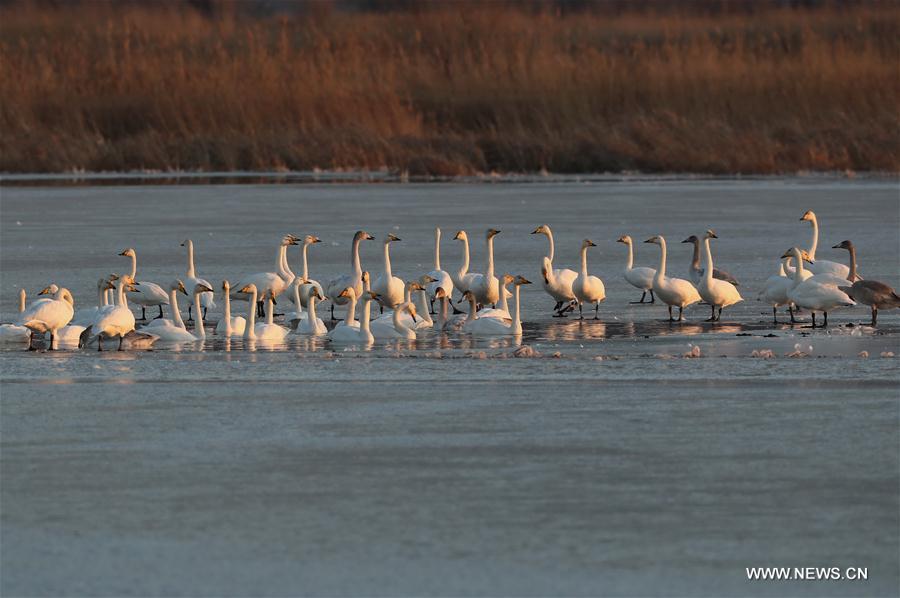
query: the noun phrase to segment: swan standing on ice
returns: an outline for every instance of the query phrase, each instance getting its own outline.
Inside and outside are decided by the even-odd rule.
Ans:
[[[689,277],[691,281],[695,286],[700,284],[705,272],[704,268],[700,265],[700,248],[701,240],[695,235],[691,235],[681,243],[693,243],[693,252],[692,261],[689,270]],[[713,272],[713,278],[720,280],[726,281],[737,287],[739,284],[735,277],[726,271],[715,268]]]
[[[470,304],[470,313],[463,326],[463,331],[478,336],[499,336],[512,335],[516,336],[522,334],[520,303],[520,286],[532,283],[519,275],[514,278],[514,299],[512,317],[512,323],[507,323],[497,318],[475,318],[475,296],[469,291],[465,295]]]
[[[215,330],[215,334],[226,337],[235,336],[242,336],[246,328],[246,319],[241,316],[231,316],[230,288],[230,284],[228,280],[224,280],[222,284],[223,296],[225,304],[223,317],[218,321]]]
[[[531,234],[542,234],[546,236],[549,242],[549,254],[543,258],[541,268],[543,289],[557,302],[554,308],[557,317],[563,317],[570,304],[576,299],[573,289],[573,284],[578,275],[575,271],[567,268],[553,269],[553,263],[555,248],[552,231],[548,225],[544,224],[536,228]]]
[[[370,292],[366,292],[362,299],[362,315],[359,323],[354,322],[356,326],[347,325],[349,317],[343,322],[338,325],[328,333],[328,338],[332,341],[338,343],[358,343],[367,345],[374,343],[374,337],[370,330],[371,302],[374,300]],[[340,294],[344,295],[344,299],[348,301],[351,310],[353,310],[357,300],[356,294],[353,287],[348,287]]]
[[[187,247],[187,265],[186,276],[184,280],[188,287],[192,288],[200,284],[212,289],[212,285],[209,281],[196,277],[194,261],[194,250],[192,240],[187,239],[181,243],[181,247]],[[201,304],[203,309],[202,316],[206,319],[208,309],[217,307],[214,300],[214,292],[210,291],[201,295]],[[192,314],[193,303],[188,308],[189,317],[188,322],[193,321]]]
[[[765,282],[762,289],[758,295],[758,299],[763,301],[773,307],[773,323],[778,325],[777,314],[777,308],[786,305],[788,306],[792,324],[796,322],[794,316],[793,305],[788,297],[788,292],[793,286],[793,279],[787,276],[785,266],[790,258],[786,258],[780,263],[779,272],[769,277]]]
[[[581,270],[577,277],[573,282],[572,287],[575,297],[578,303],[580,318],[578,319],[583,319],[583,303],[593,303],[595,308],[595,320],[599,318],[599,304],[606,299],[605,290],[605,286],[600,278],[588,274],[587,265],[587,252],[589,247],[596,247],[596,244],[589,239],[584,239],[582,243],[581,252]]]
[[[132,301],[136,304],[141,306],[142,312],[141,320],[145,322],[146,318],[145,311],[147,307],[157,306],[159,309],[159,314],[156,318],[162,318],[163,314],[162,305],[168,305],[168,297],[164,290],[156,283],[145,281],[140,281],[134,282],[136,278],[137,261],[135,248],[128,248],[120,253],[119,256],[131,257],[132,265],[130,277],[133,283],[139,287],[134,292],[140,291],[132,297]]]
[[[388,234],[383,243],[383,267],[382,274],[376,278],[372,284],[372,289],[379,298],[380,309],[383,314],[384,308],[394,309],[395,306],[403,302],[404,298],[404,285],[403,280],[398,277],[393,276],[389,253],[390,243],[402,240],[393,234]]]
[[[803,265],[801,250],[794,247],[783,254],[782,258],[790,256],[794,258],[797,266],[794,272],[794,285],[788,293],[788,297],[795,305],[810,310],[812,315],[812,327],[816,328],[816,310],[824,313],[824,322],[823,326],[827,326],[828,312],[839,307],[849,307],[856,304],[844,291],[839,289],[837,284],[817,281],[815,276],[803,280],[803,273],[805,269]]]
[[[807,210],[800,219],[802,221],[810,221],[812,228],[812,239],[810,247],[808,251],[810,264],[808,268],[814,275],[825,274],[830,274],[842,279],[847,279],[849,275],[849,267],[843,264],[837,262],[826,260],[819,260],[815,257],[818,244],[819,230],[816,214],[811,210]]]
[[[57,339],[57,333],[70,322],[74,314],[74,301],[69,290],[65,288],[59,288],[51,300],[38,301],[27,307],[20,315],[20,321],[22,325],[33,332],[43,334],[49,332],[50,336],[50,350],[54,350],[54,344]]]
[[[32,332],[26,327],[21,325],[8,323],[0,325],[0,343],[30,343]],[[26,293],[24,289],[20,289],[18,295],[18,307],[19,317],[21,321],[21,314],[25,311]]]
[[[499,282],[494,273],[494,263],[493,238],[502,231],[491,228],[486,231],[485,236],[487,255],[486,270],[484,274],[474,274],[469,283],[468,290],[472,291],[477,301],[484,306],[491,305],[495,307],[500,298],[499,289]]]
[[[296,333],[300,334],[320,336],[328,333],[327,329],[323,321],[318,317],[316,312],[317,302],[325,299],[314,286],[309,297],[307,317],[295,322],[291,322],[292,326],[296,323]]]
[[[473,280],[478,274],[469,272],[470,262],[470,250],[468,237],[466,231],[460,230],[455,233],[454,239],[463,243],[463,252],[462,261],[459,269],[451,273],[451,277],[455,288],[459,289],[461,294],[470,289]],[[452,295],[447,297],[452,300]]]
[[[284,269],[284,257],[287,247],[298,244],[298,239],[292,235],[287,235],[283,237],[276,253],[275,269],[271,272],[259,272],[244,277],[234,288],[241,289],[252,284],[257,290],[259,302],[255,307],[259,316],[263,315],[262,304],[262,299],[270,294],[273,298],[280,295],[287,287],[290,281],[288,273]],[[238,291],[232,291],[231,300],[248,300],[251,296]]]
[[[706,267],[697,289],[702,299],[711,306],[712,312],[709,322],[720,321],[723,309],[744,300],[733,283],[713,277],[714,270],[710,246],[710,239],[718,238],[714,231],[708,229],[704,236],[704,254]],[[718,307],[718,313],[715,312]]]
[[[442,269],[440,257],[441,228],[435,228],[435,241],[433,270],[427,274],[435,280],[426,286],[429,301],[433,312],[433,304],[436,298],[437,289],[443,288],[445,296],[451,296],[454,288],[454,283],[450,274]]]
[[[140,293],[132,278],[128,276],[120,276],[116,282],[116,304],[100,312],[96,320],[88,326],[82,334],[79,343],[81,347],[96,341],[98,346],[98,351],[103,351],[102,342],[103,338],[119,338],[118,350],[122,350],[124,341],[126,336],[132,335],[142,340],[152,342],[156,337],[150,333],[135,333],[135,317],[128,306],[125,291]]]
[[[900,297],[892,287],[879,281],[867,280],[857,280],[856,265],[856,254],[855,247],[851,241],[846,240],[832,247],[849,250],[850,261],[848,281],[854,281],[850,286],[842,285],[837,287],[855,301],[871,307],[871,326],[876,326],[878,309],[891,309],[900,307]]]
[[[364,231],[357,231],[353,238],[351,252],[351,272],[333,279],[326,285],[326,290],[325,295],[331,302],[331,320],[335,321],[334,312],[334,305],[346,305],[348,301],[348,295],[342,295],[343,290],[349,287],[353,288],[357,297],[362,296],[362,269],[360,264],[359,249],[359,245],[362,240],[375,240],[374,236]]]
[[[644,242],[660,245],[660,263],[653,280],[652,287],[655,292],[668,307],[669,321],[674,321],[671,308],[678,307],[679,311],[678,321],[683,321],[683,308],[702,300],[695,287],[688,280],[666,277],[666,270],[667,251],[665,238],[661,236],[654,236]]]
[[[645,297],[648,291],[651,298],[649,303],[655,303],[653,287],[653,281],[657,271],[648,267],[633,267],[633,243],[632,239],[628,234],[618,237],[617,242],[625,244],[628,249],[626,265],[623,275],[626,281],[633,286],[643,291],[640,301],[630,303],[645,303]]]

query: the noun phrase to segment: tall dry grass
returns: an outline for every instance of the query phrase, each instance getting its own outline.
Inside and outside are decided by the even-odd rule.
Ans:
[[[334,11],[259,19],[230,11],[209,17],[180,5],[153,4],[149,7],[88,3],[60,8],[13,4],[0,8],[0,170],[41,172],[70,170],[392,168],[434,174],[510,171],[594,172],[627,170],[728,173],[767,173],[806,170],[900,170],[900,5],[889,2],[799,10],[771,8],[748,15],[700,15],[642,12],[560,14],[485,4],[479,6],[445,3],[428,11],[378,14]]]

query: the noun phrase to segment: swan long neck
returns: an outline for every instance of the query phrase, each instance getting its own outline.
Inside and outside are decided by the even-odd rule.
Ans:
[[[385,241],[383,245],[383,266],[385,278],[389,281],[392,276],[392,272],[389,254],[390,241]]]
[[[447,324],[449,315],[448,300],[446,296],[440,297],[439,322],[440,328],[443,328]]]
[[[500,309],[509,313],[509,309],[507,297],[507,292],[506,285],[501,284],[500,289]]]
[[[486,246],[487,244],[487,258],[486,277],[489,281],[494,275],[494,265],[493,242],[493,235],[487,238]]]
[[[98,307],[102,307],[106,306],[108,302],[107,299],[106,289],[104,289],[104,285],[98,285]],[[20,297],[22,303],[24,303],[24,290],[23,293]]]
[[[661,236],[659,236],[659,243],[661,251],[660,254],[660,262],[659,267],[657,271],[657,278],[661,280],[665,277],[666,273],[667,252],[667,248],[665,239]]]
[[[476,301],[473,295],[470,294],[468,299],[469,305],[469,310],[466,318],[466,322],[472,322],[476,320],[476,312],[477,310]]]
[[[627,253],[626,270],[633,270],[633,246],[631,242],[626,243],[627,249]]]
[[[351,266],[354,273],[357,278],[361,276],[362,272],[361,263],[360,265],[359,247],[361,239],[356,236],[353,241],[351,253]]]
[[[271,326],[274,322],[274,303],[273,298],[271,294],[267,294],[266,298],[265,309],[266,324]]]
[[[304,243],[302,251],[302,263],[303,267],[302,274],[304,280],[308,280],[309,273],[308,264],[308,251],[309,243]]]
[[[587,275],[587,253],[588,247],[586,246],[581,249],[581,273],[586,279]]]
[[[363,299],[362,315],[360,322],[360,333],[370,333],[371,299]],[[356,299],[352,296],[352,305],[355,305]]]
[[[282,261],[282,269],[285,274],[285,278],[292,280],[297,277],[290,268],[288,259],[287,254],[288,247],[284,246]]]
[[[180,313],[177,302],[177,290],[172,289],[169,296],[170,302],[171,319],[177,328],[186,329],[186,327]],[[197,312],[198,314],[202,314],[202,312]]]
[[[392,321],[396,331],[403,333],[406,333],[414,329],[401,321],[400,316],[401,311],[406,311],[408,306],[404,306],[403,310],[396,308],[393,311],[392,317]]]
[[[713,277],[713,261],[711,253],[710,244],[710,239],[705,237],[704,242],[704,246],[706,261],[706,269],[704,273],[704,277],[708,284],[710,283]]]
[[[316,310],[317,298],[314,292],[309,296],[308,303],[308,312],[307,321],[312,327],[314,330],[316,327]]]
[[[227,288],[224,293],[224,314],[223,316],[225,324],[225,335],[230,337],[232,333],[231,316],[230,292],[230,288]]]
[[[467,237],[463,239],[463,260],[459,272],[460,277],[464,276],[468,271],[470,264],[470,255],[468,239]]]
[[[194,250],[192,241],[188,239],[187,243],[188,257],[187,265],[188,263],[187,272],[187,277],[196,278],[194,260]]]
[[[514,290],[514,297],[513,320],[512,326],[514,334],[521,334],[522,328],[520,318],[520,285],[516,284]]]
[[[125,282],[124,278],[120,278],[117,284],[117,305],[127,307],[127,304],[125,292]]]
[[[848,279],[851,283],[858,280],[857,270],[856,253],[854,245],[849,247],[850,261]]]
[[[435,228],[435,238],[434,261],[434,270],[439,271],[441,270],[440,255],[440,250],[441,232],[440,228]]]
[[[554,239],[551,231],[549,227],[546,227],[546,235],[548,239],[549,243],[549,255],[547,256],[551,263],[552,264],[554,258],[555,252],[555,248]]]
[[[813,214],[810,220],[812,227],[812,239],[810,248],[808,252],[811,260],[815,260],[819,234],[819,230],[816,216]]]
[[[18,311],[20,313],[24,312],[26,303],[26,293],[24,289],[20,289],[19,294]]]
[[[357,298],[354,288],[350,287],[351,293],[348,299],[348,306],[347,311],[345,317],[345,324],[351,324],[355,319],[355,314]]]
[[[292,274],[286,264],[286,255],[287,245],[280,245],[276,260],[275,272],[283,279],[291,279],[293,278]]]
[[[794,247],[793,253],[794,259],[796,263],[796,266],[794,270],[793,277],[795,285],[803,281],[804,275],[805,270],[802,257],[799,250]]]
[[[693,246],[693,252],[692,261],[691,265],[692,269],[696,270],[700,269],[700,242],[698,238],[692,242]],[[708,246],[708,239],[706,243]]]
[[[255,339],[256,337],[255,333],[256,315],[258,292],[254,287],[250,294],[250,299],[248,302],[248,316],[246,324],[244,337],[248,339]]]
[[[302,313],[302,306],[300,296],[300,284],[294,284],[293,295],[295,306],[295,310],[297,314]]]
[[[421,318],[427,323],[433,326],[434,322],[430,314],[426,292],[424,290],[416,292],[416,308]]]
[[[201,292],[194,292],[194,309],[197,314],[195,329],[195,335],[200,339],[205,339],[206,336],[203,321],[201,299]]]
[[[132,264],[131,273],[130,275],[132,279],[136,279],[136,252],[132,250],[132,255],[130,256]]]

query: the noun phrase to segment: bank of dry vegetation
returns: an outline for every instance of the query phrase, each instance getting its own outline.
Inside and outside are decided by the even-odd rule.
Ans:
[[[151,3],[149,7],[86,3],[80,6],[6,5],[0,9],[0,171],[179,169],[228,170],[391,168],[419,175],[522,171],[589,172],[635,170],[654,172],[767,173],[807,170],[900,170],[900,7],[892,3],[801,9],[772,8],[749,15],[569,12],[443,3],[425,11],[380,13],[335,11],[261,17],[230,11],[209,15],[183,6]]]

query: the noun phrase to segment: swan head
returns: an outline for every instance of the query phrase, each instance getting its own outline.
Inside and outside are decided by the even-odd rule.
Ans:
[[[415,281],[410,281],[407,283],[410,291],[422,291],[424,290],[423,286],[419,283]]]
[[[354,236],[353,241],[367,240],[375,240],[375,236],[365,231],[357,231]]]
[[[518,286],[528,284],[532,284],[531,282],[520,275],[519,275],[517,276],[516,276],[514,281],[516,286]]]
[[[460,230],[455,233],[453,240],[466,241],[468,241],[467,234],[464,230]]]
[[[321,239],[314,235],[307,235],[304,239],[304,245],[307,246],[321,242]]]
[[[534,229],[530,234],[542,234],[547,235],[550,233],[550,229],[548,225],[544,224],[543,224]]]
[[[849,240],[845,240],[835,245],[832,248],[851,250],[855,247],[854,246],[853,243]]]
[[[320,293],[318,287],[313,286],[313,291],[310,297],[314,297],[317,301],[322,301],[326,298]]]
[[[285,246],[298,245],[299,238],[291,234],[286,234],[282,239],[281,245]]]
[[[391,233],[389,233],[386,237],[384,243],[387,244],[391,242],[397,241],[401,241],[401,239],[395,235]]]
[[[135,250],[132,248],[127,248],[117,255],[131,257],[135,257]]]
[[[717,239],[718,237],[715,232],[711,229],[707,229],[706,233],[704,238],[709,239]]]
[[[500,282],[502,286],[505,286],[511,283],[515,280],[514,276],[508,273],[506,273],[501,277]]]
[[[207,285],[202,283],[199,283],[194,286],[193,294],[196,295],[206,292],[211,292],[214,290]]]
[[[491,239],[502,231],[497,230],[496,229],[491,228],[486,231],[486,239]]]
[[[644,241],[646,243],[650,243],[659,245],[660,243],[660,236],[654,236]]]
[[[596,243],[589,239],[584,239],[582,243],[582,248],[592,247],[596,247]]]
[[[437,281],[439,280],[433,277],[428,274],[426,274],[422,276],[420,280],[419,279],[420,284],[427,284],[435,282],[439,282]]]
[[[54,295],[59,292],[59,287],[55,284],[50,284],[50,285],[41,290],[38,294],[39,296],[44,295]]]
[[[222,290],[227,293],[230,289],[230,284],[228,280],[223,280],[222,285]]]
[[[362,271],[360,279],[363,284],[366,284],[370,282],[370,275],[368,271]]]
[[[621,235],[616,241],[616,242],[621,243],[628,245],[632,244],[632,238],[628,235]]]
[[[256,285],[251,283],[246,285],[239,290],[240,293],[249,294],[251,294],[257,292],[257,288]]]
[[[182,281],[177,279],[172,282],[170,286],[170,290],[172,290],[183,293],[183,294],[187,295],[187,291]]]
[[[809,253],[805,250],[802,250],[796,247],[792,247],[785,251],[781,258],[799,258],[811,264],[815,263],[810,257]]]
[[[438,287],[435,292],[435,298],[437,299],[441,299],[447,297],[446,292],[443,287]]]
[[[382,297],[379,293],[372,291],[368,291],[366,294],[374,301],[379,301]]]
[[[179,245],[183,247],[188,247],[192,245],[192,241],[190,239],[186,239]]]
[[[471,303],[475,303],[476,301],[474,294],[468,290],[463,293],[461,298],[456,303],[461,303],[464,301],[468,301]]]
[[[682,241],[682,243],[699,243],[699,238],[695,235],[691,235]]]
[[[355,301],[356,295],[355,290],[351,287],[347,287],[340,292],[338,296],[340,298],[347,298]],[[316,291],[317,293],[317,288]]]
[[[807,210],[800,219],[800,221],[815,221],[816,217],[815,213],[811,210]]]

